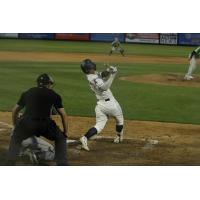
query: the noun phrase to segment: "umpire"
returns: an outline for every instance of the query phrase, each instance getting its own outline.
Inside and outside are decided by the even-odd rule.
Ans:
[[[57,165],[61,165],[63,166],[67,165],[66,150],[66,146],[67,128],[67,116],[63,107],[62,102],[61,96],[56,93],[52,89],[54,82],[50,76],[46,74],[41,74],[37,79],[37,87],[34,87],[23,93],[22,94],[19,100],[13,109],[12,113],[12,117],[14,128],[10,143],[8,157],[8,165],[15,165],[16,159],[18,154],[19,154],[21,142],[26,139],[34,135],[39,136],[43,136],[46,138],[55,142],[55,157]],[[62,120],[63,133],[56,124],[51,118],[51,112],[53,107],[57,110]],[[22,117],[18,121],[18,115],[20,110],[24,108],[25,106],[25,111]]]

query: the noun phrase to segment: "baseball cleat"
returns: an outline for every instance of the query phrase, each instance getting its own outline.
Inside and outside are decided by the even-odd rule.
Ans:
[[[114,139],[114,143],[121,143],[123,140],[123,134],[117,134],[116,138]]]
[[[82,143],[82,148],[86,150],[87,151],[89,151],[89,148],[87,144],[87,138],[84,136],[83,135],[80,139],[81,145]]]
[[[194,77],[190,75],[189,78],[191,79],[195,78]]]
[[[190,80],[194,78],[193,76],[189,75],[185,75],[184,79],[186,80]]]

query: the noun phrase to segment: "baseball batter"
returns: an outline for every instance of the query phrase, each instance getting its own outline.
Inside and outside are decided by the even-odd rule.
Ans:
[[[105,126],[107,121],[109,117],[113,117],[116,121],[116,136],[114,140],[114,143],[118,143],[122,142],[123,138],[123,131],[124,119],[121,107],[117,101],[114,97],[110,89],[110,88],[117,73],[117,68],[112,66],[110,66],[107,70],[100,73],[99,74],[96,70],[96,64],[89,59],[85,59],[81,64],[81,68],[84,74],[86,74],[91,90],[95,93],[97,100],[97,104],[95,108],[96,118],[96,122],[95,126],[94,126],[88,130],[86,134],[80,138],[80,142],[82,143],[82,148],[88,151],[89,151],[89,148],[87,142],[91,137],[101,132]]]
[[[113,51],[116,52],[120,52],[122,56],[126,56],[124,54],[124,49],[122,48],[118,38],[116,36],[114,40],[111,44],[111,49],[109,53],[110,56],[113,52]]]
[[[189,80],[193,79],[192,72],[193,74],[193,72],[196,68],[197,60],[200,56],[200,47],[196,48],[195,51],[194,49],[190,55],[189,53],[189,61],[190,63],[188,71],[184,78],[185,80]]]

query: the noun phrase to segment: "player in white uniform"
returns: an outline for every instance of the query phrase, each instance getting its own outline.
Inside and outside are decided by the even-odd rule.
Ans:
[[[200,57],[200,47],[196,48],[195,51],[194,49],[190,55],[189,53],[189,59],[190,63],[188,71],[184,78],[185,80],[189,80],[193,79],[192,72],[193,74],[193,72],[196,68],[197,59]]]
[[[122,56],[126,56],[124,54],[124,49],[122,48],[118,38],[116,36],[114,40],[111,44],[111,51],[110,49],[109,55],[111,55],[113,51],[116,52],[120,52]]]
[[[33,136],[29,138],[26,138],[28,139],[22,141],[21,146],[20,152],[20,156],[27,156],[29,157],[31,162],[35,165],[39,164],[40,161],[49,161],[54,160],[55,156],[55,149],[53,145],[41,138],[39,137]]]
[[[97,73],[96,68],[96,64],[94,63],[89,59],[86,59],[82,62],[81,67],[82,71],[86,74],[88,80],[92,91],[95,93],[97,100],[97,104],[95,108],[96,116],[96,125],[91,128],[88,131],[85,135],[80,138],[80,142],[82,143],[82,148],[88,151],[89,151],[89,148],[87,142],[91,137],[101,132],[106,124],[107,121],[109,117],[113,117],[116,121],[116,136],[114,140],[114,143],[118,143],[122,142],[123,138],[123,130],[124,120],[122,110],[119,104],[115,98],[114,97],[110,89],[110,88],[115,77],[117,72],[117,68],[115,67],[110,66],[107,70],[101,73]]]

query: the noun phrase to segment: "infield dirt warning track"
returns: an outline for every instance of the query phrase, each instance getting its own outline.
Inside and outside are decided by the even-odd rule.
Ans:
[[[181,57],[165,57],[153,56],[127,55],[123,57],[119,55],[114,55],[110,56],[101,54],[76,53],[66,53],[44,52],[28,52],[0,51],[0,61],[22,61],[43,62],[82,62],[83,59],[89,58],[93,60],[95,60],[95,62],[107,62],[115,64],[116,63],[143,63],[154,64],[152,63],[159,64],[184,64],[188,63],[188,59]]]

